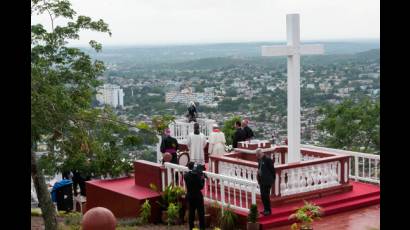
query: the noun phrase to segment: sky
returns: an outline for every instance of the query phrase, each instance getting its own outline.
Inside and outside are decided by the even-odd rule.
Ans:
[[[300,14],[301,40],[339,40],[380,39],[380,2],[376,0],[71,0],[72,5],[77,14],[89,16],[94,19],[103,19],[110,27],[112,35],[93,32],[80,32],[80,40],[70,41],[71,45],[86,45],[91,38],[98,41],[105,45],[139,45],[205,43],[243,42],[266,41],[278,42],[286,40],[286,14],[296,13]],[[32,16],[32,23],[42,23],[51,29],[49,15]],[[64,24],[64,21],[57,19],[57,24]]]

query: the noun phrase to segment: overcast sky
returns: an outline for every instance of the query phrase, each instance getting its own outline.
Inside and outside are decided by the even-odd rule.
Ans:
[[[284,41],[286,37],[286,14],[293,13],[300,13],[301,27],[301,40],[330,40],[357,39],[379,39],[380,29],[380,2],[376,0],[71,0],[73,7],[79,15],[85,15],[97,19],[102,19],[109,24],[113,37],[103,34],[86,32],[81,34],[81,40],[71,43],[75,45],[87,44],[90,39],[94,39],[106,45],[171,44],[258,41]],[[32,23],[39,22],[49,25],[49,18],[45,16],[32,17]]]

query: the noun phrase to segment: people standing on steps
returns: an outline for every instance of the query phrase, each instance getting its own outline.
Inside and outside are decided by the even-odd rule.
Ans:
[[[275,181],[275,171],[274,164],[271,158],[265,155],[259,147],[256,151],[256,155],[258,159],[258,165],[257,180],[260,188],[260,192],[262,201],[264,207],[264,211],[260,213],[265,216],[271,215],[270,195],[271,191],[272,185]]]

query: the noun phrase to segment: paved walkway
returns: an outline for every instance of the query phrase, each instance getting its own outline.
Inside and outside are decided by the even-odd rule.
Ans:
[[[323,217],[321,220],[315,222],[313,226],[315,230],[327,230],[331,229],[338,230],[376,230],[380,229],[380,205],[375,205],[373,206],[367,207],[350,211],[332,215]],[[282,226],[284,227],[273,228],[273,230],[289,230],[291,226]]]

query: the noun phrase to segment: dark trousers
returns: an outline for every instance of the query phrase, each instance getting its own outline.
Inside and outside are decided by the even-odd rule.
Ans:
[[[199,227],[201,230],[205,230],[205,225],[204,200],[202,195],[199,196],[195,197],[193,197],[188,199],[189,211],[189,229],[191,230],[195,227],[194,225],[195,215],[195,211],[197,211],[198,215],[199,223]]]
[[[260,184],[260,191],[262,202],[264,206],[264,211],[269,213],[271,212],[270,197],[270,193],[272,184],[271,186],[270,184],[268,185]]]
[[[178,158],[177,153],[172,153],[172,158],[170,163],[177,164],[178,164]],[[175,184],[178,185],[179,180],[179,176],[178,174],[180,173],[175,173]]]

